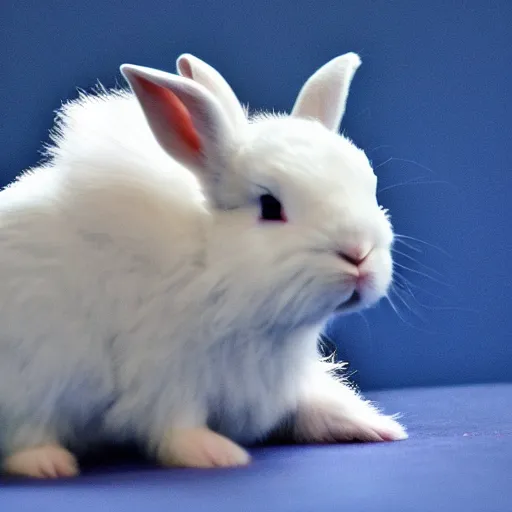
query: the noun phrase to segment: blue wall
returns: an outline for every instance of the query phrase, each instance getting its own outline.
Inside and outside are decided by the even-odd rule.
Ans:
[[[233,84],[240,98],[255,108],[289,109],[303,80],[327,59],[347,51],[358,51],[364,60],[353,84],[344,130],[370,153],[384,188],[417,179],[424,183],[392,187],[381,193],[381,201],[391,209],[397,231],[440,247],[441,251],[419,242],[410,241],[420,252],[399,244],[398,248],[417,261],[400,255],[398,262],[411,267],[414,272],[402,272],[412,282],[417,299],[392,297],[403,320],[386,304],[364,315],[334,321],[328,333],[338,342],[342,356],[349,358],[357,380],[366,388],[468,381],[510,380],[512,373],[512,282],[510,277],[512,200],[512,77],[512,1],[455,0],[448,1],[374,0],[267,0],[261,1],[135,0],[71,2],[2,0],[0,7],[0,166],[2,183],[10,180],[22,169],[36,163],[41,141],[46,141],[54,110],[79,87],[90,87],[97,78],[107,85],[114,85],[119,64],[126,61],[173,70],[176,56],[187,50],[217,66]],[[436,280],[419,275],[425,271]]]

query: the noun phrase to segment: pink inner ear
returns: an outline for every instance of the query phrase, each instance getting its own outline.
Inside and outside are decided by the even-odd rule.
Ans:
[[[137,77],[138,84],[145,92],[149,96],[150,96],[158,107],[160,116],[164,118],[166,125],[170,127],[169,131],[170,135],[174,132],[179,136],[184,144],[194,153],[200,153],[201,149],[201,143],[190,114],[185,106],[176,95],[166,88],[158,85],[142,77]]]

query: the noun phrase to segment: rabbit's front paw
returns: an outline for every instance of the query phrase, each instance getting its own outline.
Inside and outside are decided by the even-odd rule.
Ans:
[[[69,477],[73,477],[77,475],[79,471],[77,462],[75,458],[69,451],[58,445],[45,445],[17,452],[6,458],[2,466],[4,472],[12,475],[43,479],[50,479]]]
[[[350,408],[341,408],[327,402],[311,403],[301,409],[297,414],[294,430],[294,436],[297,441],[308,443],[335,443],[351,441],[374,442],[403,440],[408,437],[404,427],[391,417],[381,414],[370,406],[364,407],[359,407],[351,413]]]
[[[250,461],[250,456],[245,450],[229,439],[206,428],[197,428],[182,430],[171,430],[162,443],[158,452],[158,457],[161,463],[166,466],[176,466],[202,468],[231,467],[247,465]]]

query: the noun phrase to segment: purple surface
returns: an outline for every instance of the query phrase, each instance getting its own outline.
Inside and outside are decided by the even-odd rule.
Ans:
[[[390,412],[402,411],[404,421],[409,427],[411,439],[400,443],[322,447],[270,447],[253,450],[254,460],[250,468],[225,471],[163,470],[140,466],[94,467],[75,481],[42,483],[2,482],[0,489],[0,511],[44,512],[57,510],[79,512],[88,510],[131,511],[236,511],[323,512],[345,510],[352,512],[444,512],[510,512],[512,508],[512,385],[497,385],[399,390],[372,394]]]

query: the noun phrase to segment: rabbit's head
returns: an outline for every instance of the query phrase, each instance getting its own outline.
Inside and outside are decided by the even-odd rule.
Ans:
[[[245,293],[253,305],[265,303],[282,315],[284,308],[292,308],[299,314],[322,318],[335,310],[349,312],[372,305],[386,294],[392,278],[391,246],[393,241],[393,232],[388,218],[375,199],[377,179],[364,152],[338,133],[352,79],[361,62],[357,54],[349,53],[331,60],[312,75],[302,88],[290,115],[261,114],[250,118],[225,80],[209,65],[190,55],[182,55],[177,62],[179,76],[139,66],[123,65],[121,69],[139,101],[154,136],[169,155],[195,173],[203,186],[215,225],[215,238],[208,247],[212,258],[239,283],[239,294]]]

